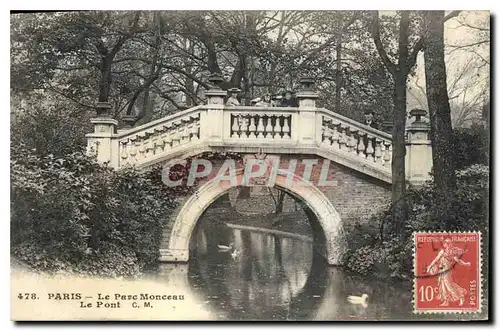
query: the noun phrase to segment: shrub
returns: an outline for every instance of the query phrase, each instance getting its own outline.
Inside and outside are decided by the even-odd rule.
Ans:
[[[11,252],[14,257],[26,263],[34,269],[51,271],[68,270],[104,275],[133,274],[139,271],[145,271],[155,267],[157,263],[163,226],[167,217],[176,206],[172,193],[161,181],[161,175],[157,168],[142,172],[132,168],[115,171],[94,161],[80,152],[58,157],[51,155],[41,156],[21,145],[12,148],[11,170]]]
[[[475,164],[481,164],[488,165],[489,161],[489,134],[488,130],[481,126],[477,125],[474,125],[469,128],[457,128],[453,130],[454,158],[456,169],[463,169]]]
[[[439,208],[436,202],[435,191],[431,181],[422,187],[409,189],[406,198],[409,208],[409,213],[403,231],[396,233],[387,225],[383,233],[380,232],[380,223],[390,224],[391,219],[390,210],[386,210],[373,217],[370,221],[371,226],[354,226],[347,231],[348,248],[344,263],[347,268],[357,273],[366,274],[372,273],[382,277],[395,277],[405,279],[411,279],[413,271],[413,239],[412,235],[414,231],[481,231],[487,244],[489,217],[488,213],[489,175],[489,167],[477,164],[457,172],[457,187],[453,198],[454,222],[444,223],[435,218],[435,208]],[[482,257],[486,259],[487,249]]]

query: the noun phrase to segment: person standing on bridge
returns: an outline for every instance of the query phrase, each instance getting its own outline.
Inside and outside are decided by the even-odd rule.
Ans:
[[[271,95],[268,93],[267,93],[263,95],[262,99],[258,102],[256,104],[257,107],[271,107]]]
[[[226,105],[231,106],[239,106],[240,104],[240,103],[237,98],[237,96],[240,91],[240,89],[236,88],[232,88],[227,91],[231,94],[230,95],[226,102]]]
[[[281,105],[282,96],[279,94],[273,94],[271,100],[271,107],[277,107]]]
[[[283,93],[283,97],[281,101],[281,107],[298,107],[298,105],[294,97],[293,93],[294,92],[289,89]]]
[[[366,110],[365,113],[365,119],[363,124],[364,124],[378,130],[380,129],[378,124],[374,119],[374,115],[372,111],[373,110]]]

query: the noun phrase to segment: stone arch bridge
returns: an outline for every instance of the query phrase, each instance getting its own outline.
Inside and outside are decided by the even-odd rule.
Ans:
[[[193,156],[210,151],[235,152],[252,158],[256,157],[267,158],[279,157],[281,171],[276,172],[276,179],[271,185],[282,189],[305,202],[316,218],[316,230],[322,232],[326,259],[331,264],[339,264],[344,246],[342,235],[343,226],[355,220],[367,219],[390,200],[391,178],[392,144],[391,135],[362,124],[326,109],[316,107],[317,94],[309,90],[297,93],[298,107],[267,107],[231,106],[223,104],[227,92],[219,89],[212,89],[206,92],[207,104],[194,107],[140,126],[124,129],[117,129],[118,122],[107,115],[109,104],[98,103],[98,117],[91,120],[94,125],[94,132],[87,135],[89,152],[95,154],[99,162],[105,162],[117,169],[130,165],[145,167]],[[163,244],[160,252],[162,261],[181,262],[189,260],[189,242],[198,219],[211,203],[230,189],[234,184],[213,178],[199,183],[192,196],[183,199],[177,210],[167,221]],[[406,130],[406,179],[415,184],[428,179],[432,164],[428,125],[419,120],[421,115],[417,111],[415,120]],[[286,171],[295,158],[304,166],[289,177]],[[238,172],[236,185],[249,185]],[[325,180],[331,185],[321,185],[319,179]],[[309,170],[305,170],[307,164],[311,164]],[[307,171],[311,176],[304,176]]]

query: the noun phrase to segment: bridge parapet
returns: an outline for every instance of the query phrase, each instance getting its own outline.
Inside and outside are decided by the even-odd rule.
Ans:
[[[330,111],[326,109],[319,109],[321,127],[320,132],[321,146],[327,149],[331,149],[338,152],[349,154],[360,159],[390,169],[392,161],[392,139],[391,135]]]
[[[140,126],[116,132],[116,121],[104,117],[100,117],[92,120],[96,128],[94,133],[87,135],[90,147],[95,147],[100,162],[108,162],[113,167],[118,168],[130,165],[145,166],[198,151],[221,149],[228,151],[252,153],[261,151],[269,153],[316,154],[348,167],[390,183],[391,182],[392,140],[390,135],[323,108],[316,108],[314,102],[299,102],[299,107],[275,107],[231,106],[222,104],[224,91],[212,91],[207,105],[197,106]],[[418,129],[419,134],[426,129],[421,126],[414,130],[410,127],[408,131],[407,166],[409,180],[417,179],[421,181],[428,178],[430,153],[430,143],[427,137],[420,136],[418,141],[410,138],[415,136],[412,132]],[[413,167],[410,163],[419,162],[419,167]],[[425,158],[425,165],[421,162]]]
[[[200,120],[206,110],[203,106],[198,106],[163,118],[129,130],[118,132],[114,138],[118,141],[119,159],[116,160],[117,168],[129,165],[139,165],[147,162],[159,155],[165,155],[187,145],[197,143],[200,139]]]

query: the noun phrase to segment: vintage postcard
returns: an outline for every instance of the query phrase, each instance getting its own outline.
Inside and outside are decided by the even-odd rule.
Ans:
[[[490,63],[490,13],[486,11],[304,11],[282,10],[222,11],[162,11],[85,11],[10,13],[11,59],[10,231],[11,319],[15,321],[392,321],[472,321],[489,319]]]

